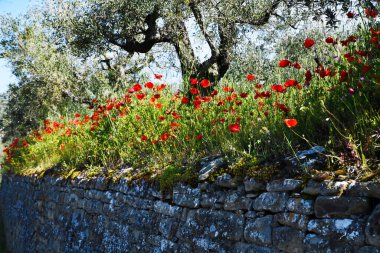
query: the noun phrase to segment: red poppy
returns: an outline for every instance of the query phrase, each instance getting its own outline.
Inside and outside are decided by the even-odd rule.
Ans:
[[[260,89],[264,86],[261,84],[256,84],[255,87],[256,89]]]
[[[135,94],[135,95],[138,100],[142,100],[145,96],[145,93],[138,93],[140,94]]]
[[[298,81],[291,79],[290,79],[284,83],[285,88],[286,87],[290,87],[298,85]]]
[[[248,97],[248,93],[244,93],[244,92],[240,94],[241,99],[242,98],[244,98]]]
[[[75,116],[77,118],[79,118],[81,115],[78,113],[76,113]]]
[[[343,69],[340,73],[340,82],[342,82],[347,81],[348,77],[348,73],[344,70]]]
[[[159,92],[159,91],[163,90],[166,86],[165,84],[161,84],[155,87],[155,91]]]
[[[195,78],[191,78],[190,81],[191,85],[196,85],[198,82],[199,81]]]
[[[290,111],[290,108],[285,106],[284,104],[279,104],[279,108],[281,111],[288,112]]]
[[[153,89],[154,85],[152,82],[147,82],[145,85],[146,88]]]
[[[250,81],[254,81],[255,80],[255,76],[251,74],[248,74],[247,76],[247,80]]]
[[[203,134],[199,134],[196,138],[197,140],[201,140],[203,138]]]
[[[147,141],[148,140],[147,136],[143,135],[142,137],[141,135],[141,140],[143,141]]]
[[[371,66],[367,65],[364,65],[362,68],[361,72],[364,74],[370,71],[371,70]]]
[[[165,120],[165,117],[164,116],[160,116],[157,118],[161,121]]]
[[[169,133],[165,133],[158,139],[162,142],[163,142],[167,140],[170,136],[170,134]]]
[[[155,94],[154,97],[156,99],[158,99],[162,96],[159,94]]]
[[[300,69],[301,67],[301,66],[298,62],[294,62],[296,63],[293,63],[293,67],[297,69]]]
[[[186,104],[190,102],[190,99],[186,97],[183,97],[181,100],[182,103]]]
[[[352,12],[350,11],[346,13],[346,14],[348,18],[352,18],[356,15]]]
[[[281,84],[274,84],[276,85],[272,85],[271,88],[273,91],[283,93],[286,91],[286,87],[285,89]]]
[[[330,44],[334,43],[334,39],[331,37],[327,37],[325,41],[326,43]]]
[[[138,83],[137,83],[132,87],[133,89],[133,90],[137,92],[137,91],[141,91],[142,89],[141,85]]]
[[[193,103],[196,109],[200,109],[202,101],[199,99],[197,99],[193,101]]]
[[[196,88],[190,88],[190,93],[194,95],[198,94],[201,92]]]
[[[192,138],[190,136],[186,136],[185,138],[186,140],[190,140]]]
[[[210,82],[208,81],[210,80],[204,79],[200,82],[200,84],[203,88],[207,88],[211,86]]]
[[[365,9],[365,12],[367,16],[372,18],[375,19],[377,17],[378,13],[379,12],[375,9],[371,10],[367,9]]]
[[[312,77],[311,71],[309,70],[307,70],[305,74],[305,77],[307,82],[311,81]]]
[[[372,44],[377,44],[378,42],[378,38],[375,36],[373,36],[370,40],[369,42]]]
[[[298,124],[297,120],[295,119],[284,119],[284,122],[289,128],[294,127]]]
[[[159,74],[154,74],[154,77],[159,80],[162,79],[163,76]]]
[[[174,123],[170,123],[170,127],[178,127],[181,125],[179,123],[173,122]]]
[[[279,63],[279,67],[283,68],[287,67],[291,65],[291,62],[288,60],[280,60]]]
[[[310,48],[315,44],[314,40],[313,40],[309,38],[308,38],[304,41],[304,45],[306,48]]]
[[[232,124],[228,127],[230,131],[235,133],[240,131],[240,125],[237,123],[233,123],[235,124]]]

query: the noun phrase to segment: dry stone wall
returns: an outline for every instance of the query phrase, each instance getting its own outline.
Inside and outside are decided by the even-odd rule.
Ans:
[[[228,175],[220,176],[215,183],[201,183],[195,188],[181,184],[176,185],[171,193],[163,196],[157,188],[144,182],[128,183],[122,179],[119,183],[110,183],[105,178],[68,180],[52,177],[37,178],[5,175],[2,180],[0,196],[8,250],[14,253],[43,252],[79,252],[83,253],[106,252],[240,252],[268,253],[273,252],[343,252],[380,253],[380,184],[374,183],[315,181],[304,182],[292,179],[277,180],[266,184],[249,179],[239,183]]]

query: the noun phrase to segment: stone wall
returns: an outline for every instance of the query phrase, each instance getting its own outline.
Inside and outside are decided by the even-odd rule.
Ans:
[[[128,184],[122,180],[114,185],[101,178],[91,180],[85,179],[65,180],[61,178],[46,177],[42,179],[17,176],[3,176],[1,191],[1,201],[8,251],[16,253],[41,252],[82,252],[231,252],[341,252],[380,253],[380,184],[348,182],[320,182],[310,181],[306,183],[294,179],[279,180],[264,184],[251,179],[239,183],[227,175],[219,177],[214,184],[202,183],[196,188],[178,184],[170,195],[164,196],[154,187],[144,183]]]

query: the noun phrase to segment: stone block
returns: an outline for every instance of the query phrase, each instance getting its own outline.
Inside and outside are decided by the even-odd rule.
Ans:
[[[309,220],[308,216],[300,214],[288,212],[286,213],[279,213],[274,215],[275,221],[276,221],[281,224],[284,225],[302,230],[302,231],[306,231],[308,222]]]
[[[367,242],[369,244],[373,246],[380,247],[380,204],[378,204],[373,211],[369,217],[366,224],[365,231]]]
[[[289,197],[287,193],[281,192],[264,192],[258,197],[254,200],[253,205],[253,209],[257,211],[261,211],[265,210],[266,211],[277,212],[281,212],[285,210],[286,203]]]
[[[285,252],[299,253],[303,253],[304,251],[304,246],[303,242],[305,235],[303,232],[293,228],[287,227],[277,227],[273,229],[273,245],[276,249],[281,250]]]
[[[294,191],[300,189],[302,182],[301,180],[289,179],[283,179],[281,180],[276,180],[268,183],[266,187],[266,190],[270,192],[277,192],[290,191]]]
[[[265,191],[266,189],[266,185],[264,183],[260,182],[253,178],[249,178],[249,179],[244,181],[245,191],[248,192],[258,192]]]
[[[300,198],[289,198],[286,204],[286,209],[291,212],[308,215],[314,214],[314,201],[312,200],[307,200]]]
[[[253,220],[247,220],[246,225],[244,231],[244,238],[249,242],[251,242],[258,245],[264,246],[271,245],[272,243],[272,229],[273,217],[272,215],[268,215],[263,217],[257,218]]]
[[[358,197],[339,197],[333,196],[335,197],[325,196],[319,196],[316,200],[314,205],[316,217],[321,218],[349,218],[353,217],[366,215],[370,213],[370,204],[368,198]]]
[[[245,197],[244,197],[240,194],[234,191],[232,192],[230,192],[227,196],[224,205],[224,209],[227,210],[231,211],[238,210],[250,210],[252,205],[253,200],[249,198]]]
[[[193,208],[197,208],[200,206],[201,190],[198,188],[192,188],[186,185],[180,184],[178,184],[174,187],[173,192],[173,202],[177,205],[185,207]]]

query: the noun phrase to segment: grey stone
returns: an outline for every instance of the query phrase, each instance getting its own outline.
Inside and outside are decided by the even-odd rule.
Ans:
[[[255,218],[258,216],[258,215],[256,211],[250,211],[246,212],[244,216],[247,218],[252,218],[250,219]]]
[[[286,204],[286,209],[289,211],[296,213],[310,215],[314,213],[314,201],[312,200],[307,200],[300,198],[289,198]]]
[[[341,240],[348,242],[353,245],[363,245],[365,240],[364,231],[364,224],[360,221],[349,219],[317,219],[315,220],[310,220],[308,224],[308,231],[310,231],[323,236],[328,236],[330,239]]]
[[[220,191],[215,191],[217,192],[209,193],[202,193],[200,205],[203,207],[208,207],[206,208],[215,207],[216,204],[224,204],[226,197],[226,192]]]
[[[201,253],[214,252],[226,253],[228,252],[220,243],[204,238],[194,238],[193,241],[194,247],[194,251],[197,252]]]
[[[304,246],[306,251],[315,252],[319,251],[320,252],[324,252],[321,250],[326,249],[327,245],[328,247],[329,242],[327,239],[319,235],[315,234],[307,234],[304,239]]]
[[[367,243],[373,246],[380,247],[380,204],[378,204],[373,211],[369,217],[366,224],[365,232],[367,240]]]
[[[261,211],[264,210],[274,212],[280,212],[285,210],[286,203],[288,199],[288,195],[287,193],[279,192],[264,192],[266,193],[262,193],[259,197],[254,200],[253,205],[253,209],[257,211]]]
[[[236,192],[230,192],[227,196],[224,205],[224,209],[227,210],[231,211],[236,210],[250,210],[252,205],[253,200],[242,196]]]
[[[169,204],[165,202],[159,201],[155,201],[154,204],[154,211],[158,213],[166,215],[172,217],[180,217],[182,212],[182,208],[177,206],[172,206]]]
[[[361,197],[339,197],[319,196],[315,202],[315,211],[316,217],[321,218],[348,218],[352,217],[365,215],[370,213],[370,206],[369,199]]]
[[[365,247],[361,247],[358,251],[358,253],[380,253],[380,248],[376,247],[368,246],[363,246]]]
[[[173,218],[166,218],[162,217],[159,222],[159,230],[162,235],[166,238],[168,239],[172,239],[175,235],[177,230],[178,224],[178,222]]]
[[[225,175],[218,176],[215,182],[215,184],[221,187],[230,188],[236,188],[238,184],[237,180],[230,175],[228,174],[223,174]]]
[[[320,194],[321,190],[322,184],[323,183],[319,182],[313,180],[309,180],[307,184],[302,191],[302,193],[315,196]]]
[[[236,253],[277,253],[277,250],[276,250],[271,247],[260,246],[253,244],[251,244],[239,242],[235,244],[233,252]]]
[[[186,207],[195,208],[199,207],[200,203],[201,191],[199,188],[191,188],[188,186],[182,184],[178,184],[174,187],[173,192],[173,202],[178,205],[181,206]]]
[[[302,231],[306,231],[309,219],[308,216],[305,215],[288,212],[289,213],[281,213],[275,214],[275,216],[274,217],[277,222],[283,225],[296,228],[302,230]]]
[[[244,237],[248,242],[252,242],[258,245],[264,246],[269,245],[272,243],[272,229],[273,217],[272,215],[268,215],[263,217],[257,218],[253,220],[248,220],[245,227],[244,232]]]
[[[186,222],[180,225],[176,235],[178,238],[187,242],[192,242],[192,238],[197,237],[206,236],[206,238],[215,239],[220,238],[234,241],[238,241],[242,238],[244,226],[244,216],[225,211],[214,210],[204,209],[198,209],[196,210],[190,210],[187,216]]]
[[[266,187],[265,184],[260,182],[253,178],[249,178],[249,179],[244,181],[245,191],[248,192],[258,192],[265,191]]]
[[[204,163],[199,173],[198,179],[201,181],[203,181],[209,178],[209,176],[219,168],[225,165],[225,162],[223,158],[222,157],[218,157],[216,158],[211,160]]]
[[[305,235],[304,233],[296,229],[288,227],[277,227],[273,229],[273,244],[276,249],[281,250],[286,252],[303,253],[304,251],[304,247],[303,242]]]
[[[290,191],[294,191],[300,188],[302,184],[302,182],[301,180],[289,179],[283,179],[279,180],[276,180],[268,183],[266,187],[266,190],[270,192],[275,192]]]
[[[354,181],[349,184],[348,188],[347,193],[349,196],[353,196],[368,197],[373,198],[380,199],[380,183],[370,182],[356,182]]]
[[[349,184],[347,183],[349,182],[341,182],[327,181],[323,181],[321,185],[320,194],[324,196],[333,196],[342,195],[346,190]]]
[[[285,158],[285,163],[294,168],[298,168],[297,167],[305,169],[320,169],[324,167],[325,167],[326,162],[326,158],[325,157],[320,155],[321,153],[325,152],[325,148],[320,146],[315,146],[308,150],[299,151],[293,156]]]

